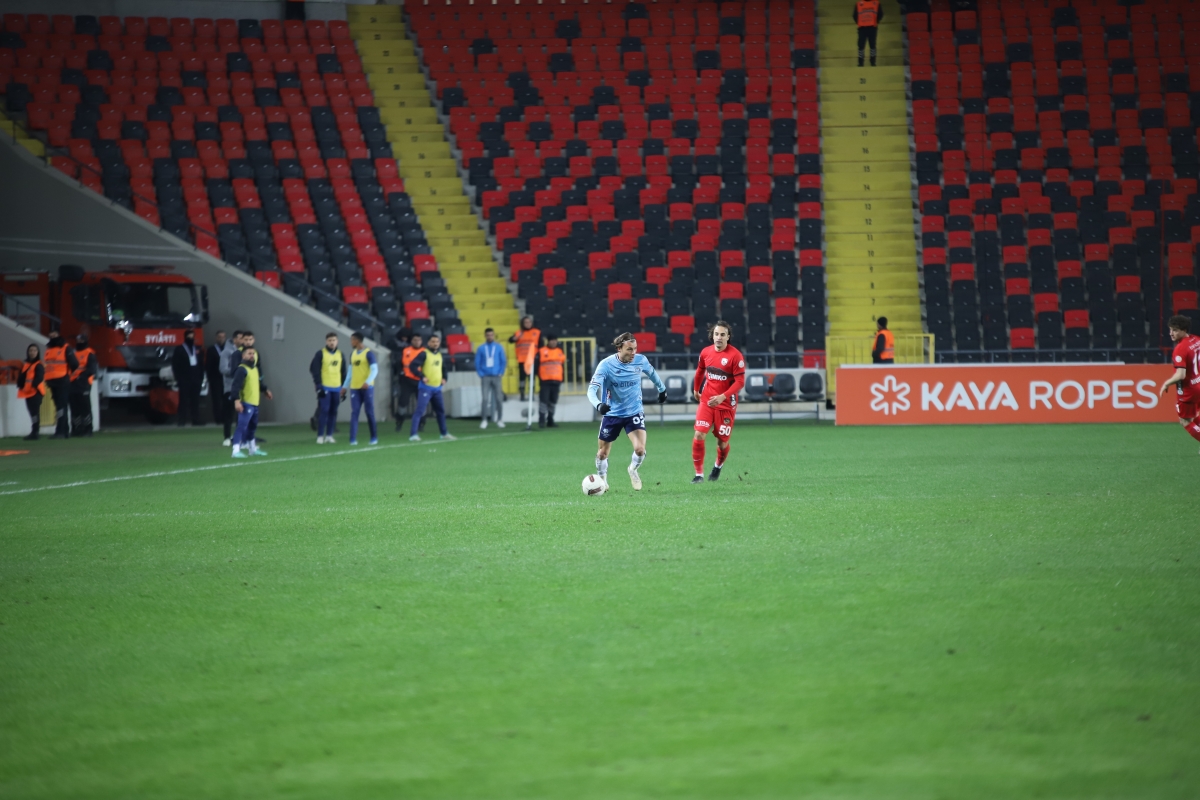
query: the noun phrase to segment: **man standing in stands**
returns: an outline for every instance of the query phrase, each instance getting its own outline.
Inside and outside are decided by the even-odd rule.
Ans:
[[[50,392],[55,407],[56,423],[56,431],[50,438],[55,439],[68,439],[70,430],[68,410],[69,402],[70,376],[79,366],[74,350],[65,341],[58,330],[50,330],[44,361],[45,383]]]
[[[539,402],[539,418],[538,427],[557,427],[554,417],[561,387],[564,379],[565,353],[559,346],[556,334],[547,334],[547,345],[539,349],[535,362],[535,370],[540,383]]]
[[[178,388],[179,401],[178,410],[178,426],[183,427],[189,418],[193,426],[203,425],[200,415],[199,404],[205,371],[204,358],[204,351],[195,344],[195,330],[190,329],[185,332],[183,344],[177,346],[172,356],[172,369]]]
[[[888,318],[880,316],[877,320],[877,332],[872,351],[872,364],[894,364],[894,335],[888,328]]]
[[[91,389],[98,371],[98,361],[94,351],[90,348],[87,335],[81,333],[77,335],[75,352],[79,365],[71,374],[70,398],[71,421],[72,425],[71,436],[93,436],[93,427],[91,397]]]
[[[883,11],[880,0],[857,0],[853,14],[853,18],[857,24],[858,34],[857,44],[858,52],[858,67],[864,67],[864,46],[869,43],[870,51],[870,66],[876,66],[878,25],[882,21]]]
[[[541,343],[541,331],[533,326],[533,316],[524,316],[520,322],[521,328],[509,338],[509,342],[515,344],[515,355],[518,367],[520,399],[525,401],[527,385],[532,382],[532,375],[526,374],[526,365],[528,360],[535,355],[537,349]]]
[[[225,331],[219,329],[215,335],[215,343],[209,346],[205,353],[205,369],[209,386],[209,395],[214,421],[223,426],[223,436],[227,447],[231,434],[231,419],[232,401],[227,394],[233,380],[229,376],[230,368],[229,359],[232,353],[236,352],[236,346],[227,340]]]
[[[40,348],[35,344],[30,344],[27,349],[27,356],[21,367],[17,380],[17,397],[24,400],[31,420],[31,433],[24,438],[27,442],[39,439],[40,423],[40,409],[45,392],[44,367],[40,355]]]
[[[347,376],[347,367],[345,358],[338,348],[338,338],[335,332],[328,332],[325,338],[325,346],[315,354],[310,366],[310,370],[318,398],[317,429],[317,444],[335,443],[333,435],[342,388]]]
[[[374,401],[374,383],[378,373],[378,363],[376,353],[364,346],[364,336],[356,331],[351,336],[352,351],[350,357],[350,371],[341,387],[342,394],[349,390],[351,398],[350,445],[357,445],[357,433],[360,408],[365,408],[370,434],[370,445],[378,445],[378,440]]]
[[[402,350],[400,368],[397,372],[398,376],[397,380],[396,405],[395,415],[396,421],[396,431],[401,431],[405,420],[408,416],[410,404],[414,401],[418,394],[420,379],[420,375],[412,370],[412,362],[426,352],[422,346],[423,339],[420,333],[413,333],[409,340],[409,344]]]
[[[489,327],[485,331],[485,343],[478,348],[475,358],[475,367],[481,382],[481,429],[486,429],[490,418],[494,418],[498,428],[504,428],[505,424],[502,419],[503,413],[503,396],[502,379],[507,367],[507,359],[505,350],[496,340],[494,329]]]
[[[435,334],[430,337],[427,349],[411,361],[410,366],[414,374],[420,376],[416,409],[412,420],[409,440],[413,442],[421,441],[418,431],[419,423],[427,408],[431,406],[436,416],[442,440],[452,440],[456,438],[448,432],[442,392],[442,387],[445,382],[443,375],[443,357],[440,351],[440,337]]]

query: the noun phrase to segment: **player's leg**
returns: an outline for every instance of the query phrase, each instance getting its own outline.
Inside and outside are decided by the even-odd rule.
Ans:
[[[374,397],[374,387],[364,386],[361,391],[370,433],[370,444],[378,444],[378,434],[375,414]]]
[[[430,404],[435,414],[441,438],[453,440],[455,437],[449,434],[446,422],[446,416],[443,399],[443,391],[439,388],[432,391],[430,395]]]
[[[710,481],[718,481],[722,469],[730,451],[730,439],[735,418],[728,409],[718,409],[714,421],[714,435],[717,440],[717,457],[708,479]]]
[[[336,389],[332,391],[327,391],[328,401],[326,420],[326,443],[335,443],[333,435],[337,419],[337,415],[340,404],[340,391]]]
[[[547,420],[547,427],[558,427],[554,419],[561,388],[561,382],[555,381],[549,383],[549,390]]]
[[[1176,404],[1177,414],[1180,424],[1188,434],[1198,441],[1200,441],[1200,407],[1197,403],[1177,400]]]
[[[349,439],[350,445],[357,445],[357,435],[360,411],[362,404],[362,394],[360,389],[350,389],[351,413]]]
[[[410,441],[419,441],[418,428],[421,419],[429,402],[431,391],[422,384],[418,386],[416,398],[416,407],[413,414],[410,432]]]
[[[618,425],[605,416],[601,421],[601,425],[598,437],[598,448],[595,463],[597,475],[607,484],[608,462],[612,444],[620,432]]]
[[[627,469],[634,491],[641,491],[642,483],[638,470],[646,458],[646,431],[643,425],[631,430],[627,430],[628,437],[633,445],[633,453],[630,465]]]
[[[712,409],[702,403],[697,409],[694,427],[694,433],[692,445],[692,451],[695,474],[692,483],[703,483],[703,473],[706,448],[706,437],[712,426]]]
[[[538,424],[539,429],[544,428],[546,424],[546,420],[549,407],[550,388],[548,382],[542,381],[539,388],[538,397],[538,411],[539,415]]]

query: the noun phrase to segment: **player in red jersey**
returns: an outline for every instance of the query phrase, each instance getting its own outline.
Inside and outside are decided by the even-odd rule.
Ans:
[[[695,473],[692,483],[703,483],[703,466],[705,455],[705,439],[710,430],[717,439],[717,459],[707,480],[714,481],[719,479],[722,467],[729,454],[729,441],[735,419],[738,393],[744,385],[745,362],[741,353],[729,344],[731,326],[726,321],[717,321],[710,330],[709,336],[713,343],[701,351],[694,381],[694,397],[700,404],[696,414],[695,431],[692,448]]]
[[[1172,354],[1172,364],[1175,368],[1175,374],[1163,383],[1159,394],[1164,395],[1173,384],[1177,386],[1176,405],[1177,415],[1182,426],[1195,439],[1200,441],[1200,336],[1189,334],[1191,321],[1187,316],[1178,315],[1170,318],[1168,322],[1170,336],[1176,344]]]

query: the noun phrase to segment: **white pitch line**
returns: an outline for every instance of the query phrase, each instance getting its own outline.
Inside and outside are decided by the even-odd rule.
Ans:
[[[439,439],[419,442],[407,442],[388,445],[379,445],[274,459],[269,457],[239,461],[199,467],[121,476],[5,491],[0,491],[0,496],[4,496],[117,482],[195,473],[207,471],[300,461],[337,456],[376,452],[393,449],[437,445],[448,445],[456,443],[524,434],[528,431],[518,431],[499,434],[492,434],[459,438],[449,441]]]

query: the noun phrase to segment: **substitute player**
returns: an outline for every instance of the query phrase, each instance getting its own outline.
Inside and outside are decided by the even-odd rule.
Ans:
[[[637,343],[632,333],[622,333],[613,341],[618,353],[604,359],[598,364],[588,390],[588,400],[603,415],[599,432],[599,445],[595,463],[598,476],[607,484],[608,458],[612,443],[618,438],[622,430],[628,435],[634,450],[630,465],[627,470],[634,490],[639,492],[643,486],[638,471],[645,458],[646,433],[642,400],[641,377],[643,373],[652,381],[659,393],[659,404],[666,403],[666,386],[645,357],[637,353]]]
[[[695,474],[692,483],[702,483],[706,436],[711,431],[717,439],[717,457],[708,481],[717,481],[730,449],[729,441],[735,420],[738,393],[744,385],[745,362],[741,353],[729,344],[731,329],[730,324],[720,319],[710,329],[710,339],[714,343],[701,351],[694,379],[694,397],[698,403],[692,449]]]
[[[1159,395],[1165,395],[1171,385],[1176,385],[1176,410],[1180,423],[1191,437],[1200,441],[1200,336],[1189,334],[1191,321],[1187,316],[1177,315],[1168,320],[1169,333],[1176,345],[1172,354],[1172,364],[1175,368],[1175,374],[1163,383]]]

